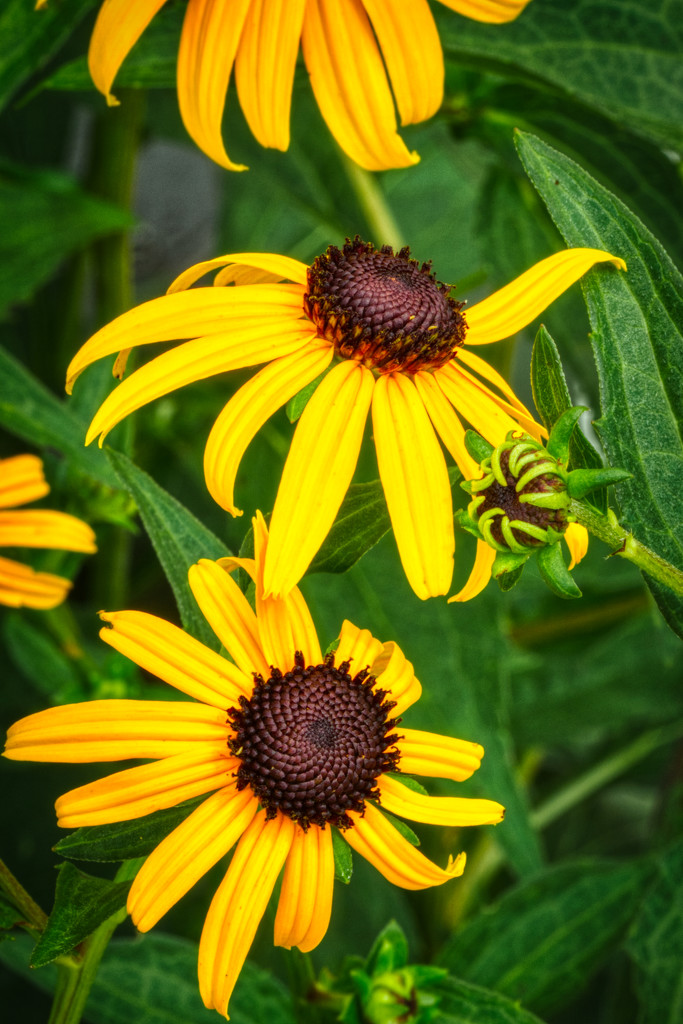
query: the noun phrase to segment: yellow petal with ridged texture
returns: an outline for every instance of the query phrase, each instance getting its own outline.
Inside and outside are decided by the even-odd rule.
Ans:
[[[335,664],[338,665],[346,660],[351,662],[350,672],[353,676],[358,672],[373,665],[383,652],[383,644],[372,635],[369,630],[358,628],[348,620],[344,620],[340,634],[339,644],[335,652]]]
[[[261,647],[257,619],[248,601],[228,572],[215,562],[203,558],[199,563],[191,567],[188,574],[188,582],[201,611],[213,630],[245,676],[251,680],[253,672],[269,677],[269,666]]]
[[[428,796],[410,789],[397,780],[384,775],[378,781],[382,807],[391,813],[422,823],[451,827],[491,824],[496,824],[503,820],[505,809],[500,803],[484,799]]]
[[[466,345],[488,344],[511,336],[532,322],[557,298],[597,263],[611,262],[621,269],[626,270],[626,265],[622,259],[600,250],[588,248],[572,248],[553,255],[539,262],[512,282],[467,310],[466,317],[468,326]]]
[[[375,660],[371,666],[371,674],[377,678],[377,689],[388,690],[388,699],[394,701],[396,706],[391,713],[393,718],[401,715],[420,698],[422,690],[421,685],[415,676],[413,666],[405,657],[399,647],[393,642],[388,642],[383,645],[383,651]]]
[[[519,429],[518,422],[501,408],[487,389],[474,383],[460,371],[456,364],[450,362],[433,373],[442,391],[461,416],[479,433],[494,446],[503,442],[508,432]]]
[[[226,1015],[229,999],[278,876],[292,845],[295,828],[294,822],[279,813],[272,821],[266,821],[264,809],[256,815],[240,840],[227,873],[215,895],[206,918],[200,942],[198,968],[200,992],[205,1005]]]
[[[366,859],[390,882],[399,887],[411,890],[418,890],[442,884],[462,874],[465,864],[465,855],[461,854],[454,859],[450,856],[446,869],[441,869],[427,858],[408,842],[374,805],[366,802],[363,816],[354,811],[348,812],[355,825],[344,832],[344,838],[354,850]]]
[[[439,386],[432,373],[419,372],[414,375],[414,383],[427,412],[442,442],[451,455],[466,480],[475,476],[478,468],[477,464],[467,451],[464,440],[465,430],[452,406]]]
[[[448,603],[457,602],[461,603],[471,600],[484,590],[491,577],[491,571],[497,552],[484,541],[478,538],[474,566],[466,583],[460,591],[448,599]]]
[[[522,429],[538,440],[548,437],[548,432],[541,424],[536,421],[528,410],[520,410],[521,403],[511,403],[491,389],[485,384],[479,381],[462,366],[454,363],[460,377],[468,381],[474,393],[478,394],[486,400],[493,401],[501,411],[505,413]]]
[[[164,839],[149,856],[135,878],[128,897],[128,910],[138,930],[146,933],[173,906],[227,853],[248,827],[258,807],[258,802],[249,788],[239,792],[233,781],[207,799]]]
[[[111,94],[111,87],[122,62],[166,0],[104,0],[100,8],[90,41],[88,56],[89,71],[96,88],[106,96],[109,105],[117,105],[117,100]]]
[[[237,171],[246,170],[246,166],[234,163],[228,156],[223,144],[221,131],[226,95],[243,28],[252,0],[188,0],[181,36],[177,66],[177,88],[180,111],[186,129],[194,141],[212,160],[229,170]]]
[[[70,580],[51,574],[37,572],[30,567],[9,559],[0,557],[0,604],[16,608],[26,607],[36,609],[48,609],[58,606],[64,599],[73,585]]]
[[[283,472],[270,522],[270,536],[264,571],[264,594],[276,596],[286,594],[301,578],[329,532],[352,478],[357,462],[374,385],[372,373],[360,364],[346,360],[334,367],[321,382],[308,402],[297,426]]]
[[[241,330],[258,323],[270,323],[275,331],[281,322],[299,319],[302,314],[301,286],[290,284],[268,284],[222,289],[204,287],[152,299],[121,315],[97,332],[79,349],[67,369],[66,390],[71,393],[75,380],[85,368],[101,358],[137,346],[166,341],[175,341],[229,333],[233,329]]]
[[[395,744],[400,753],[400,768],[403,773],[463,781],[471,776],[479,767],[484,754],[483,748],[479,744],[430,732],[401,728],[401,736]]]
[[[78,518],[65,513],[49,510],[9,510],[0,512],[0,546],[15,546],[37,548],[50,548],[87,553],[96,553],[95,535],[90,526]]]
[[[141,667],[175,688],[201,702],[222,709],[237,704],[241,695],[249,696],[253,687],[252,677],[174,625],[156,616],[138,611],[112,612],[101,612],[100,617],[111,626],[101,629],[100,638]]]
[[[477,21],[489,23],[504,23],[514,20],[524,9],[531,0],[441,0],[439,1],[458,13]]]
[[[296,945],[302,952],[308,952],[317,946],[326,933],[331,915],[334,879],[334,862],[331,829],[312,825],[306,833],[297,826],[285,867],[274,927],[274,944],[289,949]]]
[[[86,436],[86,445],[99,435],[100,447],[107,433],[125,417],[146,404],[185,385],[225,372],[246,367],[292,353],[302,348],[311,340],[311,325],[302,320],[273,324],[256,323],[234,330],[227,335],[215,335],[186,342],[148,362],[120,384],[108,397],[95,414]]]
[[[372,23],[389,75],[394,95],[403,125],[420,122],[432,116],[440,107],[443,96],[444,74],[443,54],[437,29],[427,0],[413,0],[409,6],[392,0],[363,0],[363,5]]]
[[[570,523],[565,531],[564,538],[571,556],[571,561],[568,568],[571,570],[581,561],[587,552],[589,541],[589,536],[586,528],[577,523]]]
[[[188,288],[207,273],[215,269],[223,268],[220,278],[222,286],[237,279],[243,271],[259,271],[279,280],[288,280],[305,287],[307,283],[307,266],[299,261],[290,257],[264,253],[236,253],[219,257],[193,265],[178,276],[168,288],[167,294],[171,294]],[[301,295],[303,309],[303,291]],[[217,276],[213,285],[219,280]]]
[[[451,488],[444,456],[422,401],[413,383],[401,374],[380,376],[376,382],[373,396],[372,417],[379,472],[402,564],[409,582],[418,597],[422,599],[447,593],[452,577],[455,547]]]
[[[327,368],[333,357],[334,349],[328,342],[320,343],[316,337],[316,329],[310,324],[310,343],[301,350],[271,362],[238,390],[221,412],[210,433],[204,453],[204,471],[207,487],[212,497],[220,506],[233,515],[241,515],[242,511],[234,504],[234,484],[241,460],[250,442],[269,417]]]
[[[42,460],[36,456],[28,454],[23,454],[0,460],[0,508],[10,508],[20,506],[39,499],[48,494],[50,489],[44,477]]]
[[[286,150],[289,145],[289,129],[291,102],[295,70],[307,0],[252,0],[242,33],[235,63],[235,77],[240,104],[253,135],[262,146]]]
[[[237,766],[235,758],[229,756],[225,739],[206,744],[194,744],[190,752],[163,758],[154,762],[128,769],[70,791],[59,797],[55,804],[59,826],[67,828],[106,824],[134,819],[178,804],[224,786]]]
[[[508,399],[513,406],[528,417],[533,418],[531,413],[516,395],[514,391],[502,375],[497,372],[489,363],[474,352],[462,347],[457,352],[454,358],[460,363],[472,370],[479,376],[499,389]]]
[[[367,170],[380,170],[411,165],[419,161],[418,155],[409,151],[398,134],[393,99],[382,60],[371,25],[360,0],[309,0],[302,35],[303,54],[318,105],[331,132],[340,146],[349,157]]]
[[[47,709],[24,718],[9,728],[4,756],[16,760],[25,760],[81,763],[112,761],[134,758],[151,759],[187,752],[195,742],[227,741],[229,734],[224,710],[188,702],[111,699],[97,700]]]

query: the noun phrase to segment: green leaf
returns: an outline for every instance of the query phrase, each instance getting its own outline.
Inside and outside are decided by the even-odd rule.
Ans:
[[[571,498],[580,499],[596,488],[605,488],[622,482],[631,478],[631,473],[617,468],[606,468],[595,470],[576,470],[570,473],[567,479],[567,491]]]
[[[366,962],[366,970],[368,974],[373,975],[401,969],[408,963],[408,943],[404,931],[396,921],[391,920],[377,937],[371,949]]]
[[[297,393],[286,405],[286,414],[291,424],[295,423],[301,416],[308,402],[324,377],[329,373],[331,366],[320,374],[312,381]]]
[[[45,631],[24,616],[10,613],[5,620],[2,632],[10,656],[15,663],[40,692],[46,694],[53,703],[65,703],[85,697],[83,684],[74,663]]]
[[[332,835],[333,849],[335,868],[335,879],[340,881],[344,884],[349,884],[353,873],[353,861],[351,848],[337,828],[332,828]]]
[[[573,406],[562,413],[553,426],[546,446],[549,454],[566,465],[568,461],[569,446],[571,438],[582,414],[588,409],[584,406]]]
[[[542,1024],[538,1017],[524,1009],[518,1003],[498,993],[456,978],[448,977],[435,989],[439,998],[439,1013],[434,1019],[434,1024]]]
[[[565,563],[560,542],[540,548],[537,554],[537,564],[541,575],[544,581],[557,596],[566,599],[578,598],[582,596],[579,588],[570,573]]]
[[[6,900],[4,896],[0,895],[0,942],[10,937],[10,933],[15,927],[26,923],[26,918],[14,905]]]
[[[176,598],[183,626],[189,633],[212,649],[218,650],[219,642],[201,614],[187,582],[187,574],[190,566],[202,558],[217,559],[228,554],[225,545],[193,516],[184,506],[155,483],[150,476],[141,470],[125,456],[107,448],[107,455],[121,483],[135,500],[145,527]]]
[[[648,865],[586,860],[555,867],[510,891],[497,904],[460,929],[443,950],[438,961],[452,972],[475,984],[490,987],[512,999],[521,999],[536,1012],[547,1013],[579,993],[612,950],[617,947],[635,914],[652,872]]]
[[[131,880],[116,882],[86,874],[67,862],[60,866],[57,882],[54,905],[46,927],[35,947],[31,959],[31,966],[35,968],[48,964],[59,956],[70,952],[102,923],[125,906]]]
[[[492,445],[476,432],[468,429],[465,433],[465,445],[469,454],[476,462],[481,463],[488,459],[494,450],[494,446]]]
[[[518,135],[518,148],[523,164],[568,245],[601,248],[622,257],[628,265],[627,274],[603,267],[593,269],[582,281],[592,329],[592,341],[600,382],[603,415],[596,425],[611,464],[631,472],[634,478],[620,485],[619,498],[625,522],[639,540],[677,567],[683,569],[683,504],[679,499],[683,474],[683,388],[683,279],[660,244],[624,205],[570,160],[532,136]],[[647,580],[665,618],[678,635],[683,637],[683,601],[660,584]]]

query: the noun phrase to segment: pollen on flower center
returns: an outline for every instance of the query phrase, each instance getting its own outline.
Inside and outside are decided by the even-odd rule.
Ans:
[[[308,289],[304,299],[304,309],[324,337],[332,343],[340,356],[357,360],[379,373],[398,371],[414,373],[422,369],[436,369],[450,360],[456,349],[463,344],[467,328],[465,319],[461,312],[464,304],[450,298],[450,287],[437,281],[429,263],[420,264],[411,258],[407,246],[396,253],[389,245],[377,250],[357,236],[353,241],[347,240],[342,249],[332,246],[314,261],[308,272]]]
[[[306,829],[312,824],[324,827],[327,822],[343,829],[353,825],[348,810],[362,812],[366,799],[378,799],[376,780],[384,772],[397,770],[399,753],[392,748],[398,737],[391,731],[398,721],[388,716],[395,703],[385,700],[386,692],[374,688],[375,680],[365,668],[353,677],[349,673],[349,661],[334,665],[334,655],[328,655],[322,664],[307,667],[300,652],[296,652],[294,669],[284,674],[275,668],[267,681],[257,674],[251,699],[240,697],[240,706],[227,712],[235,733],[229,748],[241,760],[237,773],[238,790],[250,786],[272,819],[279,810]]]

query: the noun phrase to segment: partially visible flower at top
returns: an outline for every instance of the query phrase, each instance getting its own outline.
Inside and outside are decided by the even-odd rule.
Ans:
[[[50,510],[25,510],[18,507],[43,497],[49,493],[49,486],[44,478],[42,462],[37,456],[26,454],[0,460],[0,547],[50,548],[75,552],[92,553],[96,551],[95,536],[89,525],[69,514]],[[37,571],[17,561],[0,557],[0,603],[13,607],[27,607],[37,609],[50,609],[62,603],[72,585],[71,581],[56,575]]]
[[[427,0],[188,0],[177,61],[177,87],[180,112],[189,135],[210,158],[229,170],[245,170],[244,165],[233,163],[224,147],[221,131],[226,95],[233,70],[239,102],[253,135],[261,145],[286,151],[289,145],[290,110],[296,63],[300,44],[317,104],[335,139],[351,159],[370,171],[412,165],[420,158],[406,147],[397,130],[395,104],[403,126],[423,121],[435,114],[443,99],[444,63],[438,32]],[[166,0],[103,0],[88,50],[92,81],[112,105],[117,102],[110,91],[122,62]],[[514,20],[529,0],[440,0],[445,5],[467,17],[483,22],[499,23]]]
[[[121,377],[130,347],[175,339],[193,339],[149,361],[116,388],[96,413],[85,440],[102,439],[125,415],[185,384],[237,368],[268,362],[226,405],[209,435],[204,464],[207,485],[214,499],[233,515],[241,514],[232,497],[236,473],[247,445],[269,416],[327,370],[300,417],[283,473],[270,524],[271,541],[265,567],[265,592],[284,595],[301,579],[332,525],[354,473],[370,408],[380,475],[402,563],[411,587],[420,598],[446,594],[451,584],[455,546],[451,486],[438,435],[467,480],[476,474],[477,465],[465,448],[463,426],[455,410],[494,446],[519,426],[538,439],[545,433],[501,376],[466,346],[486,344],[511,336],[529,323],[593,265],[608,260],[625,269],[622,259],[596,249],[574,248],[550,256],[463,314],[462,307],[436,279],[429,264],[410,259],[407,247],[395,255],[388,245],[378,251],[357,238],[316,258],[310,268],[291,258],[266,254],[235,254],[200,263],[179,276],[166,295],[127,312],[96,333],[77,353],[66,372],[69,391],[79,373],[96,360],[119,351],[113,374]],[[190,288],[204,273],[220,268],[212,287]]]
[[[56,802],[59,824],[68,828],[125,821],[211,793],[149,856],[129,890],[128,909],[139,930],[147,931],[237,843],[230,865],[210,905],[199,947],[199,987],[205,1005],[226,1014],[229,999],[282,867],[284,872],[275,921],[275,944],[312,950],[325,936],[331,914],[334,874],[332,826],[391,883],[408,890],[444,884],[464,871],[463,853],[440,869],[404,838],[379,808],[415,821],[449,827],[498,823],[504,814],[501,805],[491,800],[427,796],[403,784],[393,773],[401,772],[462,781],[478,769],[484,750],[476,743],[399,727],[400,717],[422,693],[412,666],[393,642],[383,643],[345,620],[335,653],[323,656],[308,608],[296,587],[285,600],[264,597],[263,566],[269,535],[259,513],[254,520],[255,557],[201,561],[189,570],[189,584],[205,617],[234,661],[228,661],[163,619],[137,611],[103,612],[102,639],[193,701],[101,700],[52,708],[24,718],[9,729],[5,756],[17,760],[72,762],[155,759],[64,794]],[[255,582],[255,613],[229,572],[242,567]]]

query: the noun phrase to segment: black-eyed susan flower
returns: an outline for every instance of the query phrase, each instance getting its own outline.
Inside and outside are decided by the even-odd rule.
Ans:
[[[259,514],[254,521],[255,559],[202,560],[190,570],[189,581],[203,614],[235,662],[226,660],[166,621],[142,612],[103,613],[102,639],[142,667],[194,699],[190,701],[102,700],[48,709],[21,720],[9,729],[5,756],[18,760],[81,762],[142,758],[153,760],[64,794],[56,803],[60,826],[73,827],[129,820],[204,794],[211,793],[149,856],[132,885],[127,906],[139,930],[148,930],[215,864],[236,845],[233,857],[208,911],[199,948],[199,985],[204,1004],[226,1014],[228,1001],[279,874],[284,869],[274,928],[275,944],[310,951],[324,937],[331,913],[334,870],[332,827],[340,828],[349,844],[395,885],[414,890],[441,884],[463,873],[464,855],[451,858],[442,870],[401,835],[380,808],[419,822],[450,826],[494,824],[501,820],[504,808],[490,800],[427,796],[401,783],[397,771],[462,781],[476,771],[484,752],[479,744],[400,727],[399,718],[419,697],[421,688],[411,665],[394,643],[382,643],[345,620],[335,653],[323,656],[310,614],[298,588],[283,600],[264,597],[263,566],[269,536]],[[242,567],[255,582],[255,613],[229,572]]]
[[[121,376],[129,347],[174,339],[193,339],[151,360],[119,385],[95,414],[85,442],[104,435],[131,411],[185,384],[240,367],[268,362],[226,405],[209,435],[204,464],[207,485],[214,499],[234,516],[240,514],[233,495],[236,472],[248,443],[270,415],[326,371],[300,418],[286,463],[270,523],[271,542],[265,568],[265,591],[277,595],[287,593],[304,574],[333,523],[355,469],[370,408],[379,470],[402,563],[413,590],[421,598],[448,593],[453,572],[454,538],[451,488],[439,437],[467,480],[476,474],[477,464],[466,451],[461,416],[493,445],[503,441],[508,431],[521,426],[538,439],[544,432],[501,376],[470,348],[508,337],[529,323],[595,263],[610,261],[624,268],[623,260],[596,249],[571,248],[541,261],[510,284],[468,309],[467,315],[425,264],[418,264],[405,248],[395,255],[388,245],[378,251],[357,239],[316,258],[310,268],[291,258],[266,254],[235,254],[198,264],[177,278],[167,294],[124,314],[93,336],[78,352],[67,371],[67,390],[85,367],[100,358],[120,351],[113,373]],[[219,268],[212,287],[188,288],[206,273]]]
[[[50,492],[44,476],[42,462],[37,456],[26,454],[0,460],[0,547],[43,548],[89,553],[96,552],[95,537],[89,525],[73,516],[57,511],[39,509],[27,510],[18,507],[37,500]],[[49,573],[39,572],[28,566],[11,559],[0,557],[0,603],[8,606],[41,609],[53,608],[64,600],[72,585],[70,580]]]
[[[177,89],[181,115],[189,135],[210,158],[232,171],[245,169],[231,160],[224,147],[221,130],[226,95],[233,71],[239,101],[252,133],[261,145],[286,150],[289,144],[290,111],[295,69],[300,45],[318,106],[337,142],[352,159],[369,170],[408,166],[420,158],[406,147],[397,130],[396,107],[403,126],[431,118],[442,102],[444,78],[443,54],[428,0],[188,0],[177,61]],[[94,83],[111,104],[116,102],[111,92],[119,66],[166,0],[103,0],[89,47],[89,66]],[[459,14],[484,22],[499,23],[514,20],[529,0],[440,0]]]

